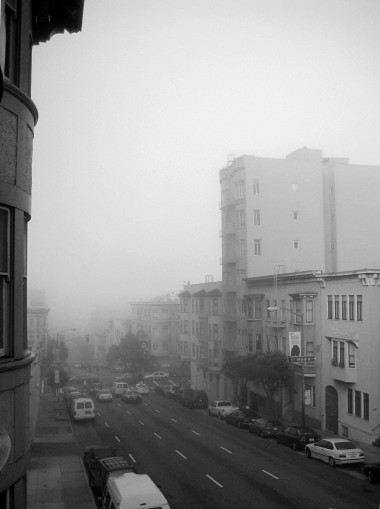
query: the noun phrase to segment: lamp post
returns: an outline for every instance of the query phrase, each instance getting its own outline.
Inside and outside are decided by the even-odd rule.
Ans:
[[[300,324],[297,323],[297,321],[294,323],[297,325],[301,325],[301,349],[300,356],[302,353],[302,344],[304,341],[304,335],[303,331],[304,317],[303,313],[298,313],[290,309],[281,307],[273,306],[266,309],[271,312],[277,311],[281,309],[282,310],[287,311],[291,313],[300,318]],[[302,372],[301,389],[302,392],[301,397],[301,412],[302,426],[305,426],[306,419],[305,412],[305,394],[304,371],[304,362],[296,362],[296,364],[301,365]]]

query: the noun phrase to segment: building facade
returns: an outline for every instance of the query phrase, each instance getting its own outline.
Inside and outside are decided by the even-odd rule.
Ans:
[[[179,357],[178,347],[179,315],[180,303],[178,297],[173,295],[168,295],[145,301],[136,301],[130,303],[132,312],[131,327],[132,333],[137,334],[140,343],[145,355],[150,357],[153,369],[165,368],[177,365]]]
[[[191,388],[206,391],[210,399],[226,398],[229,393],[229,385],[227,379],[223,376],[222,369],[222,286],[221,282],[208,281],[200,284],[186,284],[180,294],[180,314],[179,351],[182,362],[190,362]]]
[[[27,233],[31,212],[32,154],[34,130],[38,115],[37,110],[31,98],[32,45],[47,41],[53,33],[67,31],[75,32],[81,29],[83,1],[63,1],[48,4],[39,0],[1,0],[0,5],[0,298],[0,437],[1,441],[0,456],[0,507],[21,509],[26,508],[26,476],[30,455],[29,388],[30,374],[34,356],[28,348],[27,323]]]
[[[277,414],[287,419],[301,422],[303,412],[306,424],[367,443],[372,443],[380,435],[380,375],[377,366],[380,355],[380,342],[378,336],[380,321],[378,310],[380,305],[380,269],[332,273],[324,273],[320,271],[283,274],[276,278],[272,276],[248,278],[243,317],[247,323],[247,340],[241,347],[249,355],[262,351],[281,351],[288,357],[293,375],[292,384],[276,395]],[[249,405],[262,413],[266,413],[267,401],[263,390],[251,383],[248,388]],[[299,352],[291,352],[298,339]],[[305,358],[301,364],[297,356]]]

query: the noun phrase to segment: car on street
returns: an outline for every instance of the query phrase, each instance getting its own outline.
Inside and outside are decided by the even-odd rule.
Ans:
[[[283,431],[283,426],[281,420],[259,418],[255,420],[250,423],[249,428],[249,433],[256,434],[263,438],[272,438],[276,437],[279,432]]]
[[[255,419],[259,418],[259,415],[253,410],[249,408],[241,408],[226,415],[225,419],[226,423],[236,426],[241,429],[248,429],[251,422]]]
[[[180,403],[184,406],[194,409],[207,409],[208,405],[208,397],[206,392],[202,390],[185,389],[181,395]]]
[[[317,442],[321,439],[321,436],[314,430],[310,427],[299,425],[292,425],[279,432],[276,437],[277,443],[282,444],[289,446],[294,450],[303,450],[307,444]]]
[[[136,387],[136,389],[141,395],[145,395],[150,394],[150,391],[149,386],[142,382],[138,382],[135,387]]]
[[[101,459],[116,456],[116,450],[114,447],[110,446],[94,445],[96,446],[89,446],[84,450],[83,459],[84,465],[87,471],[94,466],[99,459]]]
[[[306,445],[305,450],[305,455],[309,458],[315,458],[328,463],[332,468],[336,465],[355,464],[363,463],[365,458],[363,450],[359,449],[349,440],[341,438],[324,438],[322,440]]]
[[[133,389],[127,389],[121,396],[122,400],[126,403],[141,403],[142,401],[142,397],[140,393],[137,390]]]
[[[102,384],[98,382],[94,383],[89,386],[89,391],[90,395],[95,396],[96,396],[97,392],[101,389],[102,389]]]
[[[168,389],[171,386],[169,385],[161,385],[157,384],[154,388],[154,392],[159,395],[164,396],[164,390]]]
[[[156,371],[152,373],[147,375],[144,375],[144,379],[147,380],[159,380],[168,379],[169,377],[169,373],[164,371]]]
[[[164,396],[168,398],[173,398],[177,391],[179,390],[180,386],[175,384],[170,384],[172,385],[168,385],[164,386],[163,393]]]
[[[234,406],[231,401],[227,400],[217,400],[212,402],[210,406],[208,408],[208,412],[210,416],[214,416],[220,418],[218,419],[223,419],[228,414],[236,410],[238,410],[238,407]]]
[[[111,392],[110,389],[101,389],[97,391],[96,396],[96,400],[100,402],[111,402],[113,401],[113,397]]]
[[[364,464],[363,470],[365,475],[367,479],[370,483],[376,483],[374,482],[380,483],[380,462],[370,462],[372,463],[368,463]]]

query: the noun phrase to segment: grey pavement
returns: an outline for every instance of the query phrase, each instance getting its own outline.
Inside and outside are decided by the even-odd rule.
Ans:
[[[44,393],[41,393],[35,434],[32,447],[30,468],[27,473],[28,482],[27,509],[95,509],[96,505],[89,485],[82,461],[80,448],[76,442],[68,413],[64,403],[57,397],[49,386],[45,385]]]

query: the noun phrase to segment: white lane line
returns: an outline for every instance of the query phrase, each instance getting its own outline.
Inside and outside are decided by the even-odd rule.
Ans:
[[[162,437],[156,433],[153,434],[157,437],[157,438],[162,439]]]
[[[115,435],[115,439],[120,443],[120,439]]]
[[[132,413],[128,410],[126,410],[126,413],[130,415],[132,415]]]
[[[155,412],[158,413],[162,413],[160,411],[156,409]]]
[[[170,418],[172,419],[170,420],[176,423],[177,423],[177,420],[173,419],[175,418]]]
[[[195,430],[191,430],[191,432],[199,436],[200,436],[200,433],[196,432]]]
[[[101,413],[99,412],[97,412],[98,416],[101,416]]]
[[[149,406],[149,404],[145,402],[143,402],[144,407],[145,406]]]
[[[277,477],[274,475],[270,473],[265,470],[263,470],[261,471],[272,477],[278,480],[279,480],[279,477]]]
[[[145,425],[143,421],[140,420],[139,423],[144,426]]]
[[[187,457],[180,452],[181,451],[176,450],[176,453],[182,457],[182,458],[187,459]]]
[[[136,462],[135,458],[131,455],[133,454],[129,454],[129,456],[134,463],[136,463]]]
[[[223,485],[222,485],[209,475],[207,473],[206,476],[208,478],[218,486],[221,488],[223,488]]]
[[[232,451],[231,451],[227,449],[222,446],[220,446],[221,449],[230,454],[232,454]]]
[[[118,405],[119,407],[123,407],[122,406],[119,402]]]
[[[105,422],[105,425],[108,429],[109,427],[109,426],[107,422]]]

